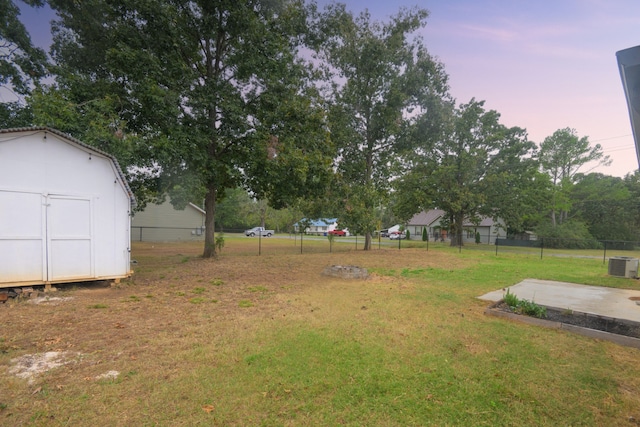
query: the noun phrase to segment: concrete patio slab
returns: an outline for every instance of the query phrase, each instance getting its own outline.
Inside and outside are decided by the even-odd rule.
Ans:
[[[562,282],[531,279],[526,279],[521,282],[507,288],[494,291],[478,297],[483,300],[496,302],[502,299],[507,290],[521,299],[525,299],[546,306],[561,309],[565,309],[614,318],[640,322],[640,291],[600,287]]]

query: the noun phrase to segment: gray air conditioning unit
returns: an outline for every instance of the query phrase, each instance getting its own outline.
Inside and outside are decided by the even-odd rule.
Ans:
[[[613,276],[617,276],[631,278],[638,278],[638,268],[639,262],[638,258],[626,257],[612,257],[609,259],[608,270],[608,274]]]

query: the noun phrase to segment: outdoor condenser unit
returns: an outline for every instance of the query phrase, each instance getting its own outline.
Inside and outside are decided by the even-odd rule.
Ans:
[[[626,257],[612,257],[609,259],[608,270],[608,274],[613,276],[617,276],[631,278],[638,278],[638,268],[639,262],[638,258]]]

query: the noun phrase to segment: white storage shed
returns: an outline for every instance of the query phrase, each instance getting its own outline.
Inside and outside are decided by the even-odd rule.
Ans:
[[[97,280],[117,280],[130,276],[130,218],[135,199],[115,158],[59,131],[47,128],[0,129],[0,288]]]

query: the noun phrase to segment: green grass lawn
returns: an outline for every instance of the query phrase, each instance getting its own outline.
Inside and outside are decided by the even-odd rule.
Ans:
[[[63,343],[75,336],[73,349],[83,352],[91,363],[122,372],[116,380],[87,380],[93,365],[52,371],[30,386],[4,372],[0,373],[0,425],[189,425],[288,426],[308,425],[395,426],[570,426],[629,426],[640,422],[640,355],[638,350],[567,333],[483,315],[487,304],[476,296],[531,278],[640,289],[636,280],[607,276],[607,267],[598,259],[501,254],[444,247],[330,253],[285,254],[277,239],[263,241],[267,255],[247,256],[255,242],[230,237],[218,261],[199,260],[197,244],[178,248],[174,254],[135,253],[139,262],[134,280],[113,291],[123,293],[116,299],[97,300],[81,305],[35,310],[22,304],[0,308],[0,318],[7,327],[0,334],[0,364],[8,366],[12,357],[40,349],[36,337],[60,335]],[[44,316],[36,322],[46,331],[46,316],[103,319],[107,336],[115,320],[139,313],[141,325],[123,327],[115,332],[126,337],[115,346],[82,336],[82,325],[68,325],[69,338],[60,331],[36,332],[25,316]],[[358,264],[375,274],[368,281],[349,281],[319,276],[323,265]],[[247,264],[264,274],[243,274]],[[307,242],[310,249],[325,242]]]

